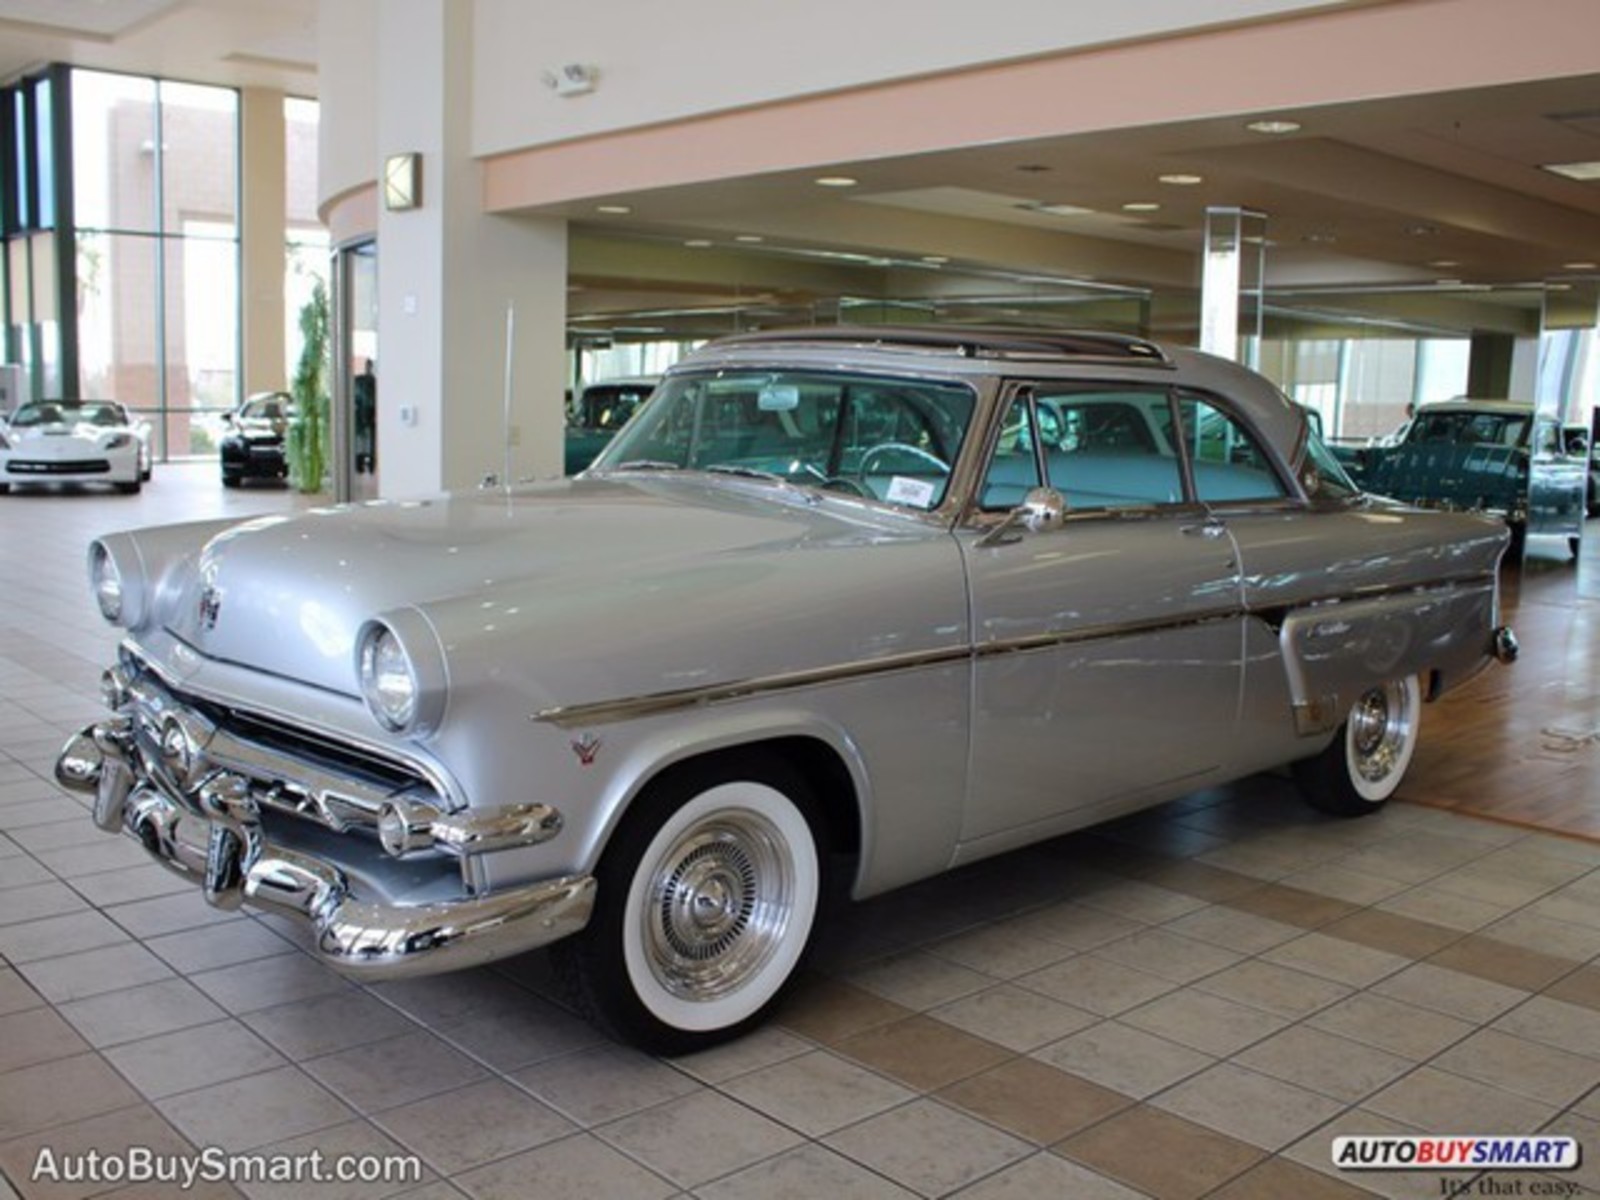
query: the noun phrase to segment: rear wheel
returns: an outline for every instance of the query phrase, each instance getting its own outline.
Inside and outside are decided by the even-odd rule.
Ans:
[[[702,1049],[742,1033],[762,1020],[788,984],[812,943],[820,901],[826,893],[826,856],[815,805],[802,778],[783,766],[735,757],[680,771],[651,786],[614,836],[597,871],[596,906],[584,933],[554,946],[557,964],[584,1012],[628,1041],[658,1054],[680,1054]]]
[[[1293,775],[1306,800],[1321,811],[1340,816],[1358,816],[1377,811],[1397,790],[1413,756],[1420,727],[1421,693],[1417,677],[1409,676],[1366,691],[1353,705],[1336,737],[1320,754],[1293,764]]]

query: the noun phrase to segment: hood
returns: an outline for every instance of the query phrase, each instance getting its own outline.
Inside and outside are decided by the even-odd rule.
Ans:
[[[643,595],[661,578],[678,579],[736,556],[770,557],[823,544],[865,544],[899,536],[928,537],[929,526],[920,521],[831,499],[808,504],[807,494],[764,483],[653,476],[647,479],[580,479],[522,489],[318,510],[294,517],[266,517],[229,528],[212,538],[163,591],[162,625],[204,655],[354,695],[354,646],[366,621],[397,608],[508,602],[506,598],[566,608],[597,595]]]
[[[20,428],[8,426],[6,430],[8,439],[15,443],[70,437],[99,444],[107,439],[118,436],[134,437],[134,430],[125,427],[97,425],[89,422],[72,422],[60,421],[46,424],[31,425]]]

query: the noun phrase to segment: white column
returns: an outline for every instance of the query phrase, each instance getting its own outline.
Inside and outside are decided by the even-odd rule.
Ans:
[[[1200,349],[1254,367],[1258,366],[1262,321],[1262,283],[1264,274],[1266,215],[1241,208],[1213,207],[1207,210],[1201,293]]]
[[[509,456],[513,477],[558,475],[561,469],[565,368],[566,222],[485,215],[482,211],[480,169],[471,152],[472,5],[446,0],[385,0],[377,22],[378,162],[372,165],[381,196],[378,226],[378,485],[384,497],[407,497],[472,486],[489,473],[502,474]],[[420,155],[419,206],[402,212],[382,208],[384,163],[391,155]],[[515,310],[516,343],[510,421],[505,420],[506,310]]]
[[[286,161],[283,93],[273,90],[249,87],[241,92],[240,107],[242,193],[240,219],[243,352],[241,393],[283,389],[286,383],[285,290],[286,250]]]

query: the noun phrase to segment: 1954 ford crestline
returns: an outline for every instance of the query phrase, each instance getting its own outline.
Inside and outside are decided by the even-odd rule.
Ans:
[[[664,1053],[703,1047],[758,1022],[795,973],[834,891],[859,897],[1285,762],[1312,803],[1339,815],[1374,811],[1399,787],[1417,740],[1422,703],[1516,648],[1498,618],[1497,568],[1508,537],[1498,522],[1378,502],[1353,488],[1295,407],[1263,379],[1228,362],[1123,336],[1032,331],[857,328],[757,334],[717,342],[683,361],[587,473],[568,481],[247,521],[161,527],[102,537],[90,549],[91,585],[104,616],[127,632],[103,690],[112,714],[70,741],[56,767],[61,783],[92,794],[100,827],[128,832],[222,907],[248,904],[305,918],[324,959],[366,978],[446,970],[551,944],[579,1002],[623,1037]]]

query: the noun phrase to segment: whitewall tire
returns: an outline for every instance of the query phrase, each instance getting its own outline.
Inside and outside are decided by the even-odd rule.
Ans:
[[[1371,689],[1356,699],[1336,737],[1322,753],[1294,764],[1294,778],[1308,802],[1323,811],[1342,816],[1357,816],[1377,810],[1396,792],[1406,773],[1415,751],[1420,727],[1421,693],[1417,677],[1409,676]]]

